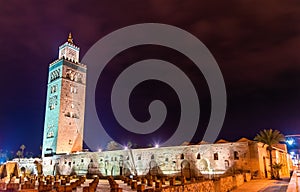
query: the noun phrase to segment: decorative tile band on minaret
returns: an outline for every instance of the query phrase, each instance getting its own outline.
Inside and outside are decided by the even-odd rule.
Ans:
[[[73,38],[70,32],[67,41],[59,47],[59,55],[58,59],[49,65],[48,83],[46,103],[46,107],[44,127],[42,157],[58,154],[70,153],[78,151],[82,151],[83,139],[84,117],[85,101],[86,79],[86,65],[79,63],[79,52],[80,48],[73,43]]]

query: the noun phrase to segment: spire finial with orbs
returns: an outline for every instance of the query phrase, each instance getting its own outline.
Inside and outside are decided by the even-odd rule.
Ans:
[[[68,36],[68,40],[67,41],[72,44],[73,44],[73,38],[71,32],[70,32]]]

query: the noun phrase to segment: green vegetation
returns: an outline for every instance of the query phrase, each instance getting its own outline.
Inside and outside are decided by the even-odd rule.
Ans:
[[[264,129],[264,130],[259,132],[255,137],[254,140],[263,143],[264,145],[268,145],[267,149],[269,152],[270,161],[271,175],[271,179],[275,179],[273,168],[273,163],[272,154],[273,146],[280,143],[285,141],[285,139],[284,135],[279,132],[278,130],[268,129],[269,130]]]

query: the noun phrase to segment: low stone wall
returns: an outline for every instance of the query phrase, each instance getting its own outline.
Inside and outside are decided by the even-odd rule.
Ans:
[[[297,181],[298,177],[297,176],[296,171],[294,171],[290,180],[287,190],[287,192],[292,192],[299,191],[300,187],[300,183],[298,182]]]
[[[218,180],[214,181],[207,181],[191,183],[183,185],[170,186],[162,188],[160,191],[165,192],[186,192],[190,191],[207,192],[227,192],[232,190],[244,184],[244,175],[242,174],[232,176],[222,177]],[[251,179],[251,175],[246,175],[247,179]]]
[[[220,192],[224,192],[231,191],[233,188],[234,187],[233,182],[233,177],[231,176],[227,176],[229,177],[221,177],[219,183],[219,190]]]
[[[204,182],[199,182],[182,185],[173,186],[165,187],[160,190],[162,192],[188,192],[192,191],[203,192],[215,192],[214,185],[213,181],[202,181]]]
[[[249,182],[251,179],[251,173],[244,173],[244,180],[245,182]]]
[[[244,175],[240,174],[233,176],[233,187],[235,188],[241,186],[243,183],[244,185]]]

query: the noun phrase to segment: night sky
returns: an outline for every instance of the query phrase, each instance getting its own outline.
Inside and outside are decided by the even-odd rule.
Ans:
[[[181,1],[177,0],[111,1],[14,1],[0,1],[0,62],[1,66],[0,75],[1,98],[0,103],[0,149],[17,151],[20,145],[24,144],[27,150],[37,154],[42,143],[42,137],[45,108],[48,65],[58,57],[58,47],[66,41],[68,33],[72,32],[75,44],[81,48],[81,59],[91,46],[102,37],[118,29],[129,25],[148,22],[163,23],[179,27],[193,34],[206,45],[215,58],[223,74],[227,90],[228,104],[225,121],[219,137],[230,141],[234,141],[242,137],[253,138],[259,130],[267,128],[279,129],[283,134],[299,134],[300,117],[300,4],[299,0],[264,0],[224,1],[212,0],[208,1],[200,0]],[[133,62],[140,59],[152,57],[164,58],[166,54],[172,56],[169,60],[176,62],[177,55],[170,50],[159,51],[156,56],[153,50],[163,49],[159,47],[141,47],[142,50],[131,49],[128,56],[122,55],[111,63],[119,64]],[[183,69],[196,83],[199,76],[199,88],[203,79],[188,65]],[[205,108],[209,93],[200,98]],[[193,140],[197,141],[197,134]],[[139,95],[138,90],[134,96]],[[186,60],[182,57],[179,61]],[[150,56],[145,54],[151,52]],[[150,96],[156,98],[156,95]]]

